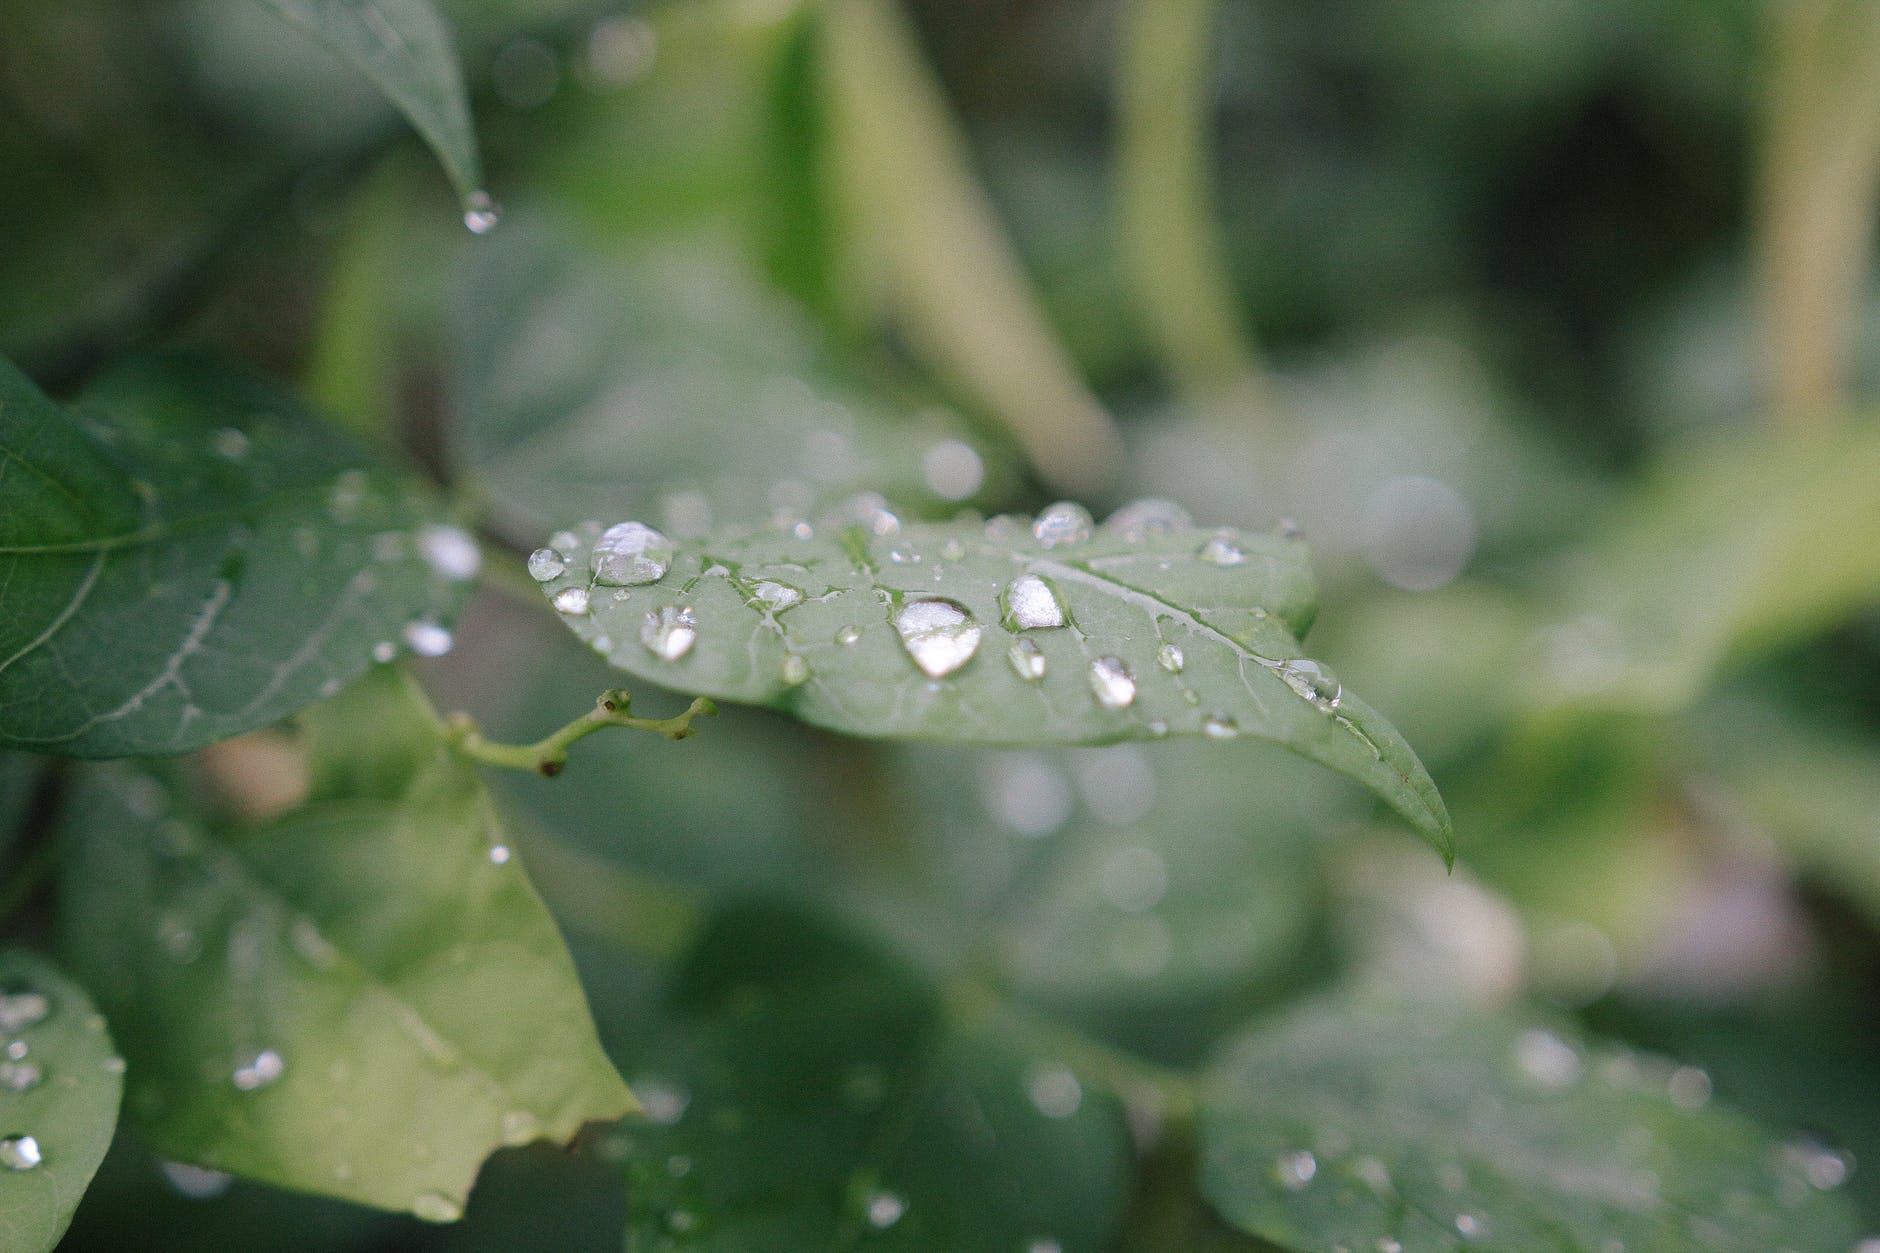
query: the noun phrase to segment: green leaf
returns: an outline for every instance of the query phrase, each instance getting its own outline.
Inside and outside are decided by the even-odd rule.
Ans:
[[[482,172],[466,96],[447,27],[430,0],[256,0],[286,20],[310,32],[369,79],[409,120],[437,155],[466,207],[473,212],[489,209],[478,201]]]
[[[23,754],[0,752],[0,854],[4,854],[11,846],[18,833],[19,826],[27,817],[46,763],[43,758]]]
[[[818,525],[751,533],[722,533],[676,546],[625,523],[607,533],[591,521],[551,541],[565,567],[542,585],[570,628],[621,669],[684,691],[781,708],[812,723],[859,735],[1015,745],[1092,744],[1178,735],[1249,736],[1279,742],[1366,785],[1448,857],[1451,837],[1444,805],[1416,756],[1387,722],[1301,654],[1297,638],[1312,622],[1316,594],[1301,544],[1282,536],[1195,529],[1171,506],[1139,501],[1094,532],[1079,506],[1053,505],[1032,527],[1012,518],[904,527],[876,502],[861,500]]]
[[[36,1253],[56,1247],[113,1139],[123,1087],[124,1064],[85,992],[42,957],[15,949],[0,952],[0,1037],[6,1041],[6,1059],[0,1062],[0,1105],[5,1112],[0,1131],[0,1247],[19,1253]]]
[[[484,1156],[501,1145],[570,1138],[585,1120],[620,1117],[634,1103],[598,1047],[583,995],[558,932],[516,861],[476,774],[426,732],[423,701],[400,674],[385,670],[308,716],[316,731],[316,794],[305,806],[257,828],[225,827],[207,821],[176,788],[123,764],[85,774],[65,830],[69,853],[61,920],[72,965],[88,973],[130,1059],[130,1109],[141,1130],[164,1155],[268,1182],[440,1220],[456,1218]],[[371,771],[345,769],[333,757],[356,755]],[[343,795],[339,783],[370,781]]]
[[[1555,628],[1545,636],[1542,671],[1533,686],[1535,703],[1668,712],[1694,702],[1725,664],[1810,637],[1880,597],[1880,449],[1880,427],[1869,421],[1806,438],[1744,438],[1666,466],[1615,516],[1566,585]]]
[[[639,1061],[650,1122],[628,1128],[630,1241],[674,1238],[711,1253],[866,1246],[879,1249],[1006,1253],[1054,1240],[1068,1253],[1107,1248],[1126,1196],[1129,1147],[1116,1101],[1084,1089],[1062,1063],[1023,1055],[989,1034],[948,1026],[934,990],[905,968],[838,932],[777,906],[747,904],[721,913],[688,958],[670,994],[671,1028]]]
[[[700,534],[713,525],[758,525],[785,511],[812,512],[862,489],[892,493],[924,513],[977,497],[1011,475],[957,417],[934,407],[904,419],[867,393],[833,379],[803,311],[763,284],[721,243],[669,241],[656,251],[614,255],[578,247],[551,227],[519,217],[474,254],[455,306],[455,401],[460,414],[457,458],[484,486],[500,512],[535,531],[608,509],[628,509],[679,534]]]
[[[1708,1104],[1710,1081],[1700,1072],[1624,1051],[1590,1049],[1544,1025],[1456,1007],[1333,998],[1311,1004],[1229,1046],[1206,1080],[1201,1117],[1204,1191],[1220,1212],[1244,1231],[1292,1248],[1401,1248],[1402,1253],[1443,1253],[1472,1247],[1594,1253],[1621,1245],[1631,1253],[1760,1253],[1772,1249],[1845,1253],[1855,1238],[1854,1214],[1842,1198],[1824,1193],[1846,1175],[1846,1160],[1805,1141],[1781,1146],[1737,1113]]]
[[[0,745],[89,757],[180,752],[267,724],[338,690],[379,656],[389,659],[403,631],[426,648],[435,646],[479,560],[475,543],[447,520],[433,494],[416,480],[378,466],[270,382],[192,358],[152,358],[120,368],[93,386],[77,411],[55,407],[9,365],[0,366]]]

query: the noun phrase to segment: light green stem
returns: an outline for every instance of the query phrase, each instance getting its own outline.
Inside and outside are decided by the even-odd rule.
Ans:
[[[625,689],[611,689],[601,694],[592,710],[538,741],[523,745],[500,744],[486,739],[467,714],[453,714],[445,722],[445,735],[454,749],[465,756],[480,763],[504,768],[535,771],[551,778],[562,771],[570,745],[605,727],[614,726],[652,731],[674,741],[692,736],[695,718],[716,714],[716,705],[705,697],[696,698],[683,713],[664,719],[641,718],[630,715],[630,695]]]

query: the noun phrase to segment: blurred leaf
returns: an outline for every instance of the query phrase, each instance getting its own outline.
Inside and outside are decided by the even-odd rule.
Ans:
[[[416,128],[437,155],[466,207],[475,211],[483,175],[464,88],[447,28],[430,0],[256,0],[286,20],[312,33],[371,80]]]
[[[1404,1253],[1444,1253],[1472,1246],[1596,1253],[1619,1243],[1632,1253],[1759,1253],[1780,1247],[1814,1253],[1845,1253],[1855,1239],[1855,1216],[1843,1198],[1822,1193],[1846,1175],[1846,1160],[1804,1143],[1781,1146],[1736,1112],[1707,1105],[1709,1079],[1630,1052],[1591,1051],[1545,1027],[1463,1008],[1336,1000],[1316,1002],[1250,1034],[1223,1053],[1203,1097],[1204,1191],[1226,1217],[1249,1232],[1291,1247],[1401,1247]]]
[[[1152,504],[1152,523],[1124,510],[1093,537],[1088,515],[1075,505],[1053,505],[1031,529],[1011,518],[905,528],[878,506],[862,504],[820,528],[719,535],[677,546],[631,522],[604,534],[597,522],[555,539],[563,568],[542,585],[570,628],[619,668],[681,690],[784,709],[808,722],[859,735],[1017,745],[1097,743],[1178,735],[1249,736],[1275,741],[1362,783],[1389,803],[1447,857],[1451,833],[1441,799],[1411,749],[1384,720],[1298,651],[1314,611],[1314,589],[1302,546],[1288,538],[1196,529]]]
[[[0,1244],[15,1253],[39,1253],[57,1246],[114,1136],[123,1086],[123,1064],[84,990],[39,956],[13,948],[0,953],[0,1032],[7,1040],[7,1060],[0,1063],[0,1087],[4,1087],[5,1125],[0,1130]]]
[[[586,1120],[620,1117],[634,1104],[596,1044],[585,1001],[558,932],[517,864],[472,768],[446,753],[408,680],[388,669],[307,716],[316,732],[315,798],[260,828],[224,829],[208,823],[176,789],[124,765],[85,775],[66,827],[69,857],[61,922],[70,959],[89,974],[130,1058],[132,1116],[162,1154],[267,1182],[441,1220],[456,1218],[484,1157],[498,1146],[570,1138]],[[369,775],[339,765],[353,754],[373,758]]]
[[[707,241],[673,243],[630,255],[595,255],[547,229],[517,220],[476,251],[456,305],[454,398],[460,415],[457,459],[483,482],[499,509],[533,531],[594,516],[654,516],[677,534],[698,534],[713,524],[760,524],[780,512],[806,514],[863,488],[892,493],[927,513],[980,495],[985,481],[1010,477],[983,442],[971,439],[959,419],[939,409],[900,419],[870,397],[831,380],[817,350],[814,329],[798,307],[760,284],[726,247]]]
[[[745,905],[719,915],[672,985],[670,1030],[638,1062],[652,1122],[632,1128],[629,1142],[630,1245],[668,1238],[711,1251],[845,1247],[864,1238],[870,1248],[1005,1253],[1052,1241],[1068,1253],[1105,1248],[1122,1212],[1129,1169],[1126,1136],[1115,1100],[1084,1089],[1060,1062],[1024,1056],[993,1036],[948,1026],[936,992],[913,973],[838,932],[775,906]]]
[[[379,466],[304,410],[290,393],[267,380],[191,358],[154,358],[119,368],[89,389],[78,413],[53,406],[22,376],[0,361],[0,438],[16,467],[0,505],[0,744],[88,757],[183,751],[272,722],[353,679],[411,623],[443,624],[477,563],[473,540],[452,526],[422,484]]]
[[[27,817],[35,797],[45,762],[44,758],[23,754],[0,751],[0,854],[4,854],[11,846],[18,833],[19,826]]]
[[[1602,529],[1581,566],[1565,582],[1557,627],[1547,636],[1534,698],[1538,703],[1667,712],[1695,701],[1725,663],[1809,637],[1880,597],[1880,446],[1880,427],[1864,423],[1806,438],[1747,437],[1662,467]]]

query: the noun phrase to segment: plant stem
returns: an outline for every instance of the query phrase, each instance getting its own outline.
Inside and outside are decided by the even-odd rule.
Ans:
[[[617,726],[651,731],[676,741],[694,734],[693,720],[716,713],[716,705],[705,697],[696,698],[686,710],[672,718],[656,719],[635,717],[630,714],[630,695],[625,689],[609,689],[599,696],[593,709],[540,740],[530,744],[512,745],[493,742],[484,737],[468,714],[456,713],[445,720],[445,736],[456,751],[477,762],[504,768],[536,771],[550,778],[559,774],[566,761],[569,746],[604,727]]]

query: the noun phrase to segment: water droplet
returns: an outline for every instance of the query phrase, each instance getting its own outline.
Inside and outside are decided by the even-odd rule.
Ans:
[[[1249,557],[1231,533],[1223,532],[1210,537],[1202,546],[1197,555],[1201,561],[1218,566],[1234,566],[1245,563]]]
[[[789,609],[803,601],[804,595],[801,590],[788,584],[772,580],[760,580],[752,586],[752,594],[755,599],[772,610],[778,612]]]
[[[690,1101],[690,1094],[686,1089],[663,1078],[647,1077],[631,1082],[630,1088],[640,1103],[647,1118],[654,1123],[663,1126],[675,1125],[682,1119]]]
[[[383,664],[392,662],[396,656],[396,647],[390,640],[376,642],[371,651],[372,659],[376,662]]]
[[[533,551],[527,561],[528,574],[538,582],[546,582],[558,576],[565,570],[567,562],[565,556],[554,548],[543,547]]]
[[[1300,658],[1283,662],[1277,669],[1277,673],[1295,693],[1326,711],[1337,709],[1342,699],[1342,686],[1329,669],[1310,659]]]
[[[428,1192],[415,1197],[411,1205],[412,1214],[423,1221],[437,1223],[452,1223],[462,1218],[462,1205],[439,1193]]]
[[[1026,574],[1014,581],[1006,591],[1006,622],[1012,629],[1021,630],[1059,628],[1065,625],[1064,608],[1052,586],[1037,575]]]
[[[491,846],[488,852],[488,859],[492,865],[502,866],[508,864],[512,856],[512,850],[506,844],[496,844]]]
[[[1403,1253],[1403,1244],[1395,1238],[1386,1236],[1378,1239],[1375,1246],[1377,1253]]]
[[[452,632],[436,623],[422,620],[415,620],[404,627],[402,633],[405,643],[415,654],[425,657],[438,657],[447,654],[453,646]]]
[[[982,636],[982,628],[962,606],[952,600],[929,598],[908,601],[895,616],[894,624],[906,650],[919,669],[930,678],[943,677],[961,668],[974,656]]]
[[[1160,667],[1171,674],[1178,674],[1182,672],[1185,666],[1185,654],[1179,646],[1172,644],[1164,644],[1158,651],[1157,661]]]
[[[1147,728],[1152,736],[1156,738],[1165,738],[1169,733],[1169,727],[1166,721],[1159,719],[1154,719],[1147,724]]]
[[[1310,1150],[1300,1149],[1281,1154],[1274,1164],[1274,1173],[1281,1185],[1290,1191],[1299,1191],[1306,1187],[1316,1176],[1318,1165],[1315,1155]]]
[[[539,1119],[530,1111],[519,1109],[505,1112],[501,1119],[501,1139],[504,1144],[512,1147],[530,1143],[541,1136],[542,1128]]]
[[[25,1059],[30,1051],[28,1043],[22,1039],[7,1042],[4,1051],[6,1058],[16,1061]]]
[[[1164,535],[1188,527],[1191,523],[1190,515],[1182,507],[1167,500],[1152,498],[1145,498],[1127,503],[1114,512],[1104,523],[1105,529],[1119,533],[1129,542],[1139,542],[1145,539]]]
[[[350,522],[356,515],[370,482],[368,477],[361,469],[346,470],[337,476],[328,495],[328,513],[335,521],[343,523]]]
[[[839,645],[845,647],[851,647],[860,641],[862,634],[862,629],[852,624],[844,626],[838,630],[835,636],[835,642]]]
[[[786,653],[781,664],[781,676],[784,683],[791,687],[799,686],[809,679],[811,672],[807,663],[803,657],[794,653]]]
[[[41,1067],[30,1061],[9,1061],[0,1064],[0,1086],[15,1093],[28,1091],[38,1086],[44,1078]]]
[[[249,437],[239,429],[228,427],[217,430],[211,438],[211,445],[216,454],[230,461],[237,461],[245,456],[250,446]]]
[[[595,543],[590,556],[590,567],[597,582],[610,585],[638,585],[658,581],[670,568],[674,550],[671,541],[659,531],[638,521],[626,521],[607,528]]]
[[[165,1160],[159,1165],[168,1185],[180,1195],[191,1200],[208,1200],[223,1195],[233,1184],[233,1175],[182,1162]]]
[[[878,1230],[885,1230],[898,1222],[905,1213],[907,1208],[905,1200],[896,1194],[884,1190],[871,1193],[866,1202],[866,1217],[870,1225]]]
[[[640,635],[643,645],[656,656],[668,662],[676,662],[685,656],[692,648],[698,636],[696,616],[691,608],[667,606],[657,611],[649,611],[643,620]]]
[[[1551,1089],[1561,1089],[1570,1086],[1578,1080],[1584,1070],[1580,1052],[1551,1032],[1540,1028],[1524,1030],[1516,1040],[1514,1051],[1515,1063],[1525,1076],[1540,1086]]]
[[[1667,1080],[1667,1093],[1673,1104],[1682,1109],[1694,1111],[1703,1108],[1710,1100],[1713,1086],[1709,1075],[1699,1067],[1683,1066],[1674,1070]]]
[[[29,988],[9,991],[0,995],[0,1033],[13,1033],[36,1025],[46,1019],[52,1011],[52,1003],[49,996]]]
[[[284,1072],[284,1062],[280,1055],[271,1048],[244,1055],[238,1059],[231,1077],[234,1086],[241,1091],[254,1091],[265,1087],[277,1081]]]
[[[1783,1159],[1799,1172],[1809,1185],[1820,1191],[1831,1191],[1845,1183],[1851,1171],[1852,1165],[1850,1157],[1813,1140],[1803,1140],[1785,1146],[1782,1152]]]
[[[479,189],[471,193],[466,199],[463,220],[467,229],[477,235],[486,235],[498,225],[501,217],[501,209],[487,191]]]
[[[1033,1105],[1044,1116],[1055,1119],[1066,1119],[1074,1115],[1081,1107],[1083,1094],[1081,1083],[1070,1070],[1061,1066],[1042,1066],[1033,1070],[1027,1078],[1027,1094]]]
[[[417,544],[420,555],[435,573],[449,581],[460,582],[474,578],[480,569],[483,554],[477,542],[464,528],[445,524],[429,524],[418,532]]]
[[[1119,658],[1106,656],[1097,659],[1090,664],[1088,677],[1092,691],[1101,707],[1110,710],[1120,710],[1132,705],[1136,694],[1136,683],[1128,667]]]
[[[982,457],[969,445],[954,438],[936,443],[923,454],[921,466],[923,479],[930,491],[940,498],[951,501],[965,500],[978,490],[984,480],[984,465]]]
[[[1455,1218],[1455,1228],[1463,1237],[1471,1239],[1483,1233],[1485,1229],[1485,1222],[1474,1214],[1462,1213]]]
[[[900,533],[901,521],[887,506],[883,497],[876,493],[864,493],[850,498],[835,509],[831,516],[836,525],[858,525],[875,537],[887,537]]]
[[[1224,712],[1213,712],[1204,718],[1201,729],[1204,736],[1211,739],[1220,740],[1233,739],[1239,735],[1240,730],[1235,719]]]
[[[1013,643],[1007,652],[1008,660],[1017,676],[1028,682],[1038,682],[1046,676],[1047,660],[1036,642],[1027,638],[1021,638]]]
[[[27,1171],[38,1167],[44,1162],[40,1145],[34,1136],[21,1134],[0,1138],[0,1163],[15,1171]]]
[[[113,1055],[105,1060],[103,1067],[107,1074],[123,1075],[128,1067],[124,1057]]]
[[[1108,858],[1101,868],[1100,878],[1103,894],[1115,905],[1126,912],[1139,913],[1154,907],[1165,895],[1169,881],[1166,866],[1161,856],[1146,846],[1130,846],[1119,850]]]
[[[1032,526],[1032,534],[1046,548],[1079,544],[1090,538],[1093,522],[1090,513],[1080,505],[1070,502],[1059,502],[1048,507],[1038,515]]]
[[[1042,1238],[1031,1241],[1027,1246],[1025,1253],[1063,1253],[1063,1246],[1061,1242],[1055,1239],[1047,1238]]]

